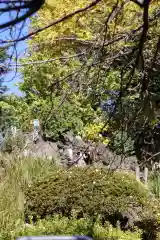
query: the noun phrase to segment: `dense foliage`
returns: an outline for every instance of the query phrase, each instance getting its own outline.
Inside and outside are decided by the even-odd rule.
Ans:
[[[122,173],[109,174],[104,170],[91,168],[85,169],[74,168],[69,171],[61,170],[56,175],[48,177],[40,182],[33,184],[33,186],[29,188],[26,194],[26,216],[30,216],[44,218],[47,216],[52,216],[55,214],[61,214],[65,216],[71,216],[73,212],[78,217],[89,217],[100,216],[103,220],[107,220],[112,216],[114,222],[115,220],[113,216],[130,210],[134,206],[136,214],[138,214],[138,210],[135,209],[141,204],[142,208],[147,204],[147,190],[131,176],[120,174]]]
[[[7,72],[5,68],[3,67],[4,66],[0,67],[0,133],[5,131],[5,130],[7,126],[8,120],[9,122],[8,117],[9,114],[6,108],[5,107],[5,102],[6,98],[5,94],[8,89],[7,88],[7,87],[4,82],[4,74]],[[6,50],[2,48],[1,50],[0,48],[0,64],[4,64],[6,60],[7,56]]]
[[[74,168],[69,171],[60,170],[53,176],[52,174],[46,178],[34,184],[27,190],[26,195],[25,213],[26,221],[30,221],[31,218],[35,223],[36,220],[54,216],[57,214],[71,218],[73,215],[75,219],[84,218],[90,218],[94,222],[98,217],[102,225],[107,221],[115,228],[117,225],[117,221],[119,221],[121,229],[132,229],[137,224],[144,232],[147,236],[148,233],[156,235],[159,230],[158,215],[158,202],[153,198],[149,201],[149,193],[141,183],[137,182],[133,176],[122,173],[107,174],[106,170],[94,169],[95,168],[83,169]],[[148,231],[147,225],[143,225],[145,221],[150,221],[151,226],[149,232]]]
[[[77,15],[41,32],[28,41],[29,46],[26,58],[21,60],[22,65],[21,70],[24,81],[20,84],[20,88],[25,94],[25,98],[9,99],[14,119],[11,121],[26,131],[31,130],[30,121],[35,118],[40,120],[43,134],[55,140],[65,132],[71,129],[76,133],[80,134],[86,139],[94,141],[102,141],[107,144],[119,154],[133,154],[134,150],[141,161],[158,151],[159,139],[154,131],[149,141],[154,140],[152,144],[145,146],[146,141],[142,141],[141,133],[149,129],[153,129],[158,122],[159,96],[159,82],[158,78],[159,70],[158,42],[157,41],[159,33],[159,6],[158,1],[151,1],[148,11],[149,27],[147,38],[143,37],[143,33],[144,10],[134,1],[101,1],[94,8]],[[32,18],[30,27],[31,31],[38,28],[45,27],[50,21],[85,5],[86,1],[61,1],[57,4],[55,1],[49,0],[39,12],[37,16]],[[99,139],[99,126],[102,126],[107,121],[107,129],[109,135]],[[124,147],[122,143],[118,143],[122,131],[125,137],[126,146]],[[140,152],[138,146],[141,142],[142,143]]]

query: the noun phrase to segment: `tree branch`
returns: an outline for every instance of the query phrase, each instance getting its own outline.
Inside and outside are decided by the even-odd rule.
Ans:
[[[30,8],[31,2],[27,3],[29,4],[14,6],[9,6],[4,8],[0,8],[0,13],[8,12],[13,11],[18,11],[28,8]]]
[[[86,55],[86,52],[84,52],[77,54],[68,56],[64,56],[55,58],[48,59],[46,60],[32,61],[24,63],[10,64],[7,66],[12,67],[17,67],[15,68],[29,65],[46,64],[45,63],[53,62],[59,60],[65,60],[74,58],[84,55]]]
[[[24,20],[29,17],[33,14],[37,12],[41,7],[44,4],[45,0],[33,0],[27,4],[26,3],[26,7],[28,5],[29,10],[23,15],[20,17],[13,20],[0,25],[0,29],[2,29],[7,27],[12,26]],[[15,42],[14,40],[10,42]]]
[[[81,13],[90,9],[95,6],[103,0],[95,0],[88,5],[83,8],[78,9],[73,12],[69,13],[70,14],[65,15],[58,19],[53,21],[49,24],[30,33],[18,39],[16,39],[8,41],[8,43],[17,42],[23,41],[24,40],[30,37],[43,31],[44,30],[49,28],[59,23],[69,19],[77,14]],[[25,19],[27,17],[31,15],[30,11],[23,16],[21,18],[19,21],[21,21]],[[18,22],[16,21],[18,20],[14,20],[11,22],[7,24],[13,25]],[[4,24],[0,26],[0,29],[9,26],[6,24]],[[3,43],[7,43],[7,41],[1,41],[1,45]],[[37,0],[32,0],[35,2],[37,2]],[[38,8],[37,11],[39,10]],[[34,10],[33,13],[35,12]],[[40,0],[42,1],[44,0]],[[35,9],[35,6],[34,7]]]

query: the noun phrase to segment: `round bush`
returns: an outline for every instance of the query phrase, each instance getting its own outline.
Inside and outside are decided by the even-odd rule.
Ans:
[[[100,216],[103,221],[109,220],[113,225],[125,215],[124,219],[129,215],[138,216],[138,214],[147,204],[148,193],[142,184],[136,181],[134,176],[117,172],[110,174],[103,169],[87,168],[76,168],[76,167],[69,170],[59,170],[55,176],[55,174],[32,185],[26,192],[25,216],[27,220],[31,216],[35,219],[40,218],[42,219],[48,216],[52,216],[58,214],[65,216],[71,216],[76,215],[77,218],[84,217]]]

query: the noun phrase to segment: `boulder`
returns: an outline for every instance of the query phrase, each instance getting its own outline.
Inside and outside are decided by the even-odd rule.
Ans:
[[[34,145],[33,138],[32,133],[27,135],[27,140],[26,147],[23,153],[23,155],[27,156],[40,157],[44,158],[53,159],[59,164],[62,164],[63,166],[74,165],[82,166],[87,165],[93,165],[99,167],[106,167],[112,170],[120,169],[127,170],[135,171],[137,163],[137,159],[135,156],[129,157],[122,157],[113,153],[106,145],[102,143],[84,142],[80,136],[75,136],[72,130],[64,134],[58,142],[44,141],[40,135]],[[69,153],[69,151],[72,151],[72,157]]]
[[[39,138],[39,139],[36,143],[28,142],[28,144],[24,150],[23,155],[27,157],[27,156],[34,157],[43,158],[47,158],[51,160],[51,159],[57,162],[58,162],[59,157],[58,148],[56,143],[42,141],[44,140],[41,138]]]

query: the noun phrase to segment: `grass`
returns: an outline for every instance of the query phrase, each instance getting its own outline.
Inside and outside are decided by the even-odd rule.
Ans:
[[[149,187],[152,193],[158,198],[160,198],[160,172],[157,171],[157,172],[152,173],[150,176],[149,183]]]
[[[40,159],[26,158],[22,158],[20,159],[15,156],[9,156],[1,155],[0,160],[6,163],[7,162],[6,170],[2,178],[1,176],[0,187],[0,227],[1,231],[12,231],[18,223],[19,224],[23,219],[24,196],[23,192],[26,186],[30,185],[33,181],[37,180],[42,176],[49,174],[51,171],[55,170],[55,166],[51,162]]]

